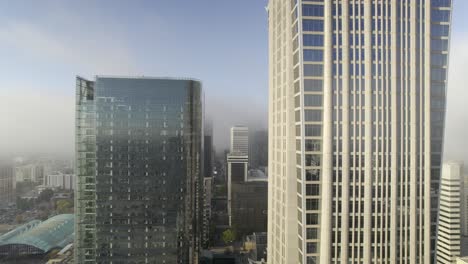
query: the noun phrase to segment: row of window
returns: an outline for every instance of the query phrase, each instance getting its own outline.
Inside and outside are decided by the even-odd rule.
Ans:
[[[312,16],[323,17],[324,15],[324,6],[322,5],[310,5],[304,4],[302,7],[302,15],[305,16]]]

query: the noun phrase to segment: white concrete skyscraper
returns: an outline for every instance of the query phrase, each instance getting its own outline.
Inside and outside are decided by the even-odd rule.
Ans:
[[[269,26],[269,181],[268,262],[272,264],[281,263],[432,263],[434,258],[442,145],[444,129],[446,80],[451,12],[451,0],[268,0]]]
[[[456,258],[460,256],[461,248],[461,201],[462,169],[462,164],[455,162],[444,162],[442,169],[440,195],[440,206],[438,222],[437,243],[437,264],[451,264],[455,262]]]
[[[230,137],[231,147],[230,152],[233,153],[248,155],[249,151],[249,132],[247,127],[243,126],[235,126],[231,128],[231,139]]]

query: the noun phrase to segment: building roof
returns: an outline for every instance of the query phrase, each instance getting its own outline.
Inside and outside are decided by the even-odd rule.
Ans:
[[[0,247],[2,246],[16,244],[32,246],[37,248],[45,252],[47,252],[55,248],[62,248],[73,242],[74,236],[74,214],[62,214],[50,218],[45,221],[34,220],[11,231],[1,236],[0,237]]]

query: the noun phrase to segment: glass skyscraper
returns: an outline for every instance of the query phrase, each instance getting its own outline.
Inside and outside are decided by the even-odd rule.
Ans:
[[[77,185],[76,198],[75,263],[196,263],[200,244],[201,204],[203,181],[202,169],[203,163],[203,97],[200,82],[193,80],[171,79],[110,77],[98,76],[94,82],[78,77],[76,81],[76,165]]]
[[[446,82],[451,12],[451,0],[270,0],[268,5],[269,21],[269,196],[268,263],[432,263],[434,257],[439,191],[440,171],[444,129]]]

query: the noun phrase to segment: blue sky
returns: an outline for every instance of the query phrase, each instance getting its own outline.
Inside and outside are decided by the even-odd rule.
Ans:
[[[207,114],[214,122],[216,142],[221,145],[226,144],[229,126],[242,123],[262,127],[267,126],[268,56],[266,0],[196,0],[114,0],[110,1],[72,0],[12,1],[0,1],[0,94],[3,102],[0,107],[0,120],[4,120],[0,126],[0,149],[23,151],[41,149],[47,152],[71,151],[73,147],[74,78],[76,74],[91,78],[97,74],[195,77],[203,81],[207,106]],[[460,99],[459,92],[468,95],[460,86],[468,82],[463,64],[468,55],[464,50],[468,42],[468,0],[455,0],[452,54],[451,64],[450,75],[449,106],[448,112],[457,120],[464,117],[468,124],[467,110],[459,111],[457,107],[464,106]],[[466,132],[458,122],[453,122],[453,130]],[[448,127],[452,126],[449,118]]]

